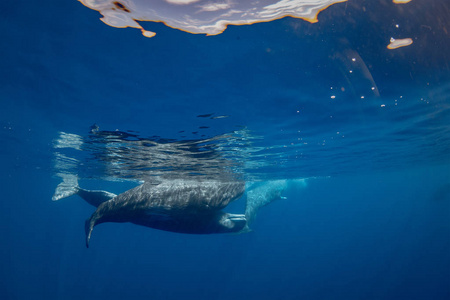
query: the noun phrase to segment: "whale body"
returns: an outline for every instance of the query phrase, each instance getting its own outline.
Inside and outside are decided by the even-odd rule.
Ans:
[[[294,187],[305,186],[305,181],[301,179],[291,180],[277,180],[247,183],[230,179],[219,180],[167,179],[160,181],[149,180],[138,186],[118,195],[106,191],[96,190],[86,190],[79,187],[77,176],[65,174],[61,183],[56,187],[53,202],[76,194],[97,209],[85,223],[86,239],[86,244],[88,248],[93,229],[98,224],[110,222],[127,222],[156,229],[180,233],[197,234],[230,233],[243,233],[251,231],[249,226],[256,216],[259,209],[275,201],[287,198],[282,195],[289,186]],[[222,211],[229,203],[242,197],[245,191],[246,208],[244,214],[232,214]]]
[[[99,224],[109,222],[126,222],[162,230],[181,233],[204,234],[239,232],[246,226],[247,222],[244,214],[231,214],[222,211],[229,203],[241,197],[245,189],[245,183],[238,181],[221,181],[217,180],[207,181],[184,180],[167,180],[159,183],[147,182],[143,184],[118,195],[103,191],[90,191],[79,188],[76,181],[61,183],[52,200],[58,200],[72,195],[77,194],[90,204],[98,208],[85,223],[86,236],[86,245],[88,248],[93,228]]]

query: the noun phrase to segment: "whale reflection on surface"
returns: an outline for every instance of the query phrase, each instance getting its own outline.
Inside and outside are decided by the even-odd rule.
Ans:
[[[118,131],[101,131],[94,126],[89,135],[85,136],[61,132],[58,138],[54,140],[55,156],[54,165],[56,173],[75,174],[80,178],[88,178],[114,180],[120,180],[125,179],[143,181],[149,178],[159,177],[168,179],[180,179],[199,176],[203,179],[214,179],[228,177],[236,178],[241,176],[245,156],[244,147],[250,145],[252,137],[244,130],[202,139],[179,140],[156,137],[143,138],[134,133]]]

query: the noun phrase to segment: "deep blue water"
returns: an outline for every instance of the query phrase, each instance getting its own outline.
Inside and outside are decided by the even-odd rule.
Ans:
[[[139,30],[111,28],[99,21],[99,14],[75,1],[46,2],[4,1],[0,15],[0,93],[1,189],[0,212],[1,238],[0,298],[6,299],[115,299],[151,297],[157,299],[450,299],[450,92],[448,4],[438,1],[414,1],[400,6],[386,1],[352,1],[333,5],[319,14],[319,23],[312,24],[291,18],[246,26],[231,26],[218,36],[193,35],[155,23],[142,23],[143,27],[158,33],[153,39],[144,38]],[[141,155],[151,148],[135,143],[142,138],[162,146],[195,141],[227,160],[219,163],[248,181],[307,178],[305,186],[286,189],[286,198],[261,209],[249,233],[237,235],[186,235],[160,231],[129,224],[106,223],[96,228],[90,249],[84,244],[84,222],[94,209],[76,197],[52,203],[51,198],[63,172],[79,174],[81,186],[119,193],[135,186],[142,172],[181,174],[172,151],[151,166]],[[132,133],[134,138],[98,141],[88,132],[94,123],[102,130]],[[74,134],[82,140],[81,149],[57,147],[63,133]],[[385,49],[391,36],[414,39],[413,45],[393,50]],[[227,207],[231,212],[244,210],[243,198]],[[194,177],[206,172],[203,165],[192,170]]]

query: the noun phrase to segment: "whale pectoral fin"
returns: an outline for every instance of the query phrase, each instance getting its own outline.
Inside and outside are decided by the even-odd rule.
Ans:
[[[61,199],[69,197],[78,193],[79,188],[78,185],[78,178],[76,175],[68,174],[62,174],[64,175],[59,175],[62,177],[63,181],[56,187],[55,192],[52,198],[52,201],[57,201]]]
[[[92,232],[96,222],[97,218],[96,216],[95,218],[95,212],[90,218],[86,220],[85,224],[86,242],[86,247],[89,248],[89,244]]]

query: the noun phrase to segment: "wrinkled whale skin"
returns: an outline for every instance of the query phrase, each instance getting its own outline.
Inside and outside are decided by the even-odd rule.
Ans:
[[[238,181],[205,181],[171,180],[162,182],[156,185],[152,183],[146,183],[125,192],[108,201],[101,203],[90,219],[86,221],[87,246],[89,241],[92,230],[95,225],[107,222],[128,222],[157,229],[175,232],[202,234],[232,232],[239,232],[246,224],[244,215],[233,215],[220,211],[231,202],[241,197],[245,189],[245,183]]]

